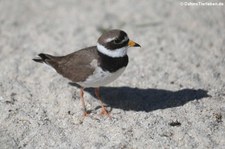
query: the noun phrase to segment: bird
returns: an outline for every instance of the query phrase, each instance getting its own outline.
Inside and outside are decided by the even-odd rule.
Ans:
[[[113,29],[104,32],[97,40],[97,45],[81,49],[72,53],[62,56],[55,56],[48,54],[40,53],[38,58],[32,58],[36,62],[43,63],[48,65],[55,69],[57,73],[68,79],[74,83],[78,84],[80,87],[80,101],[82,106],[83,116],[86,117],[89,113],[87,110],[84,99],[84,89],[90,87],[95,89],[95,94],[100,102],[101,106],[101,115],[108,115],[110,118],[110,115],[105,106],[100,95],[100,87],[106,85],[110,83],[119,77],[124,71],[129,61],[127,53],[128,48],[133,47],[141,47],[140,45],[132,40],[130,40],[126,32],[122,30],[118,29]]]

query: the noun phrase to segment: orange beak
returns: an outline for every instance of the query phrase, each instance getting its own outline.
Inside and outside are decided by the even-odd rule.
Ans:
[[[141,47],[139,44],[131,40],[129,40],[128,45],[130,47]]]

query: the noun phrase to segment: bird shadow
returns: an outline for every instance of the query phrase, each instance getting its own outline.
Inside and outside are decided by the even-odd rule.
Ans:
[[[181,106],[185,104],[190,101],[203,99],[203,98],[212,96],[208,95],[208,91],[201,89],[187,89],[189,88],[179,90],[177,91],[173,91],[161,89],[154,89],[150,88],[144,89],[139,88],[123,87],[101,87],[100,90],[103,102],[112,108],[117,108],[122,109],[127,111],[131,110],[136,111],[143,111],[148,112],[159,109],[163,109]],[[95,96],[93,88],[89,88],[84,90],[90,93],[94,98]],[[71,85],[76,86],[78,85],[71,84]]]

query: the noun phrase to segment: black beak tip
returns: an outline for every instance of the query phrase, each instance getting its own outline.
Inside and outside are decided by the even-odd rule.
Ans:
[[[142,47],[137,43],[135,43],[134,47]]]

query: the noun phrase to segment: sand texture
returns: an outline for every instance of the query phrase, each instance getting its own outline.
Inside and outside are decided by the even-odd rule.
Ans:
[[[169,148],[225,148],[225,6],[193,6],[189,7],[181,6],[179,1],[169,0],[165,1],[147,0],[98,0],[92,1],[72,0],[0,0],[0,149],[15,149],[19,148],[34,149],[52,148],[69,149],[95,149],[104,148],[117,149],[122,148],[126,149]],[[112,28],[117,28],[125,30],[131,38],[143,47],[129,49],[129,63],[124,73],[115,81],[107,86],[101,88],[101,92],[104,102],[111,111],[112,119],[99,115],[100,111],[99,103],[93,94],[93,89],[87,89],[85,93],[85,99],[88,110],[93,111],[81,124],[82,114],[79,97],[79,89],[69,84],[69,80],[62,77],[47,67],[31,61],[37,54],[42,52],[57,55],[64,55],[88,46],[95,45],[98,38],[103,31]]]

